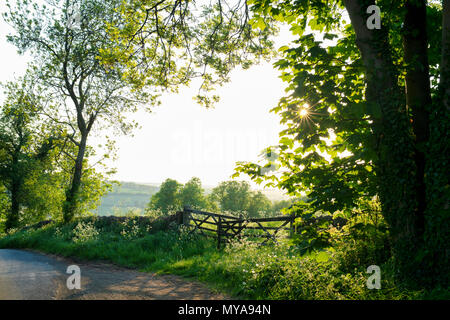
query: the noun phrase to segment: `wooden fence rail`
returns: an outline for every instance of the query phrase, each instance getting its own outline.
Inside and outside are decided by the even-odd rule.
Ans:
[[[261,244],[265,244],[270,240],[277,241],[278,236],[282,230],[288,231],[290,236],[294,233],[294,216],[285,216],[266,218],[252,218],[244,219],[244,218],[192,209],[186,206],[183,211],[177,213],[177,218],[178,224],[182,224],[188,227],[191,233],[196,231],[205,236],[211,236],[217,239],[217,246],[219,250],[222,244],[229,242],[231,238],[240,238],[244,236],[259,238],[265,239]],[[264,223],[271,223],[271,225],[264,225]],[[280,225],[275,225],[277,221]]]

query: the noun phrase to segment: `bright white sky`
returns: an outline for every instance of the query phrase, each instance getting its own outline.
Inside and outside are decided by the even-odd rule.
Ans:
[[[196,94],[198,87],[186,88],[179,93],[166,96],[162,101],[162,105],[155,108],[153,113],[140,112],[134,115],[141,125],[141,129],[135,131],[133,137],[117,137],[118,159],[112,165],[118,169],[114,178],[121,181],[130,181],[146,183],[159,183],[170,177],[184,183],[194,176],[199,177],[204,185],[215,185],[222,181],[230,179],[237,161],[255,161],[262,149],[278,142],[278,134],[282,129],[277,115],[269,112],[283,95],[285,86],[278,77],[278,71],[274,70],[271,63],[264,63],[247,70],[237,70],[232,73],[231,82],[217,91],[222,99],[214,109],[208,110],[196,104],[191,98]],[[15,47],[6,42],[6,35],[10,29],[1,18],[0,25],[0,82],[11,80],[24,73],[28,58],[17,54]],[[102,143],[102,137],[91,137],[90,144]],[[284,32],[279,45],[285,44],[289,32]],[[5,6],[1,2],[0,11],[4,12]],[[0,102],[4,98],[0,94]]]

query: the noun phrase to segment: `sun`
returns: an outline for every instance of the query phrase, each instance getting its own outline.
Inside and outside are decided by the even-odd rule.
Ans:
[[[304,108],[300,110],[299,113],[300,117],[303,118],[307,116],[308,114],[308,110]]]
[[[309,106],[308,104],[304,104],[301,108],[298,113],[299,113],[300,118],[302,118],[302,119],[308,116],[309,114]]]

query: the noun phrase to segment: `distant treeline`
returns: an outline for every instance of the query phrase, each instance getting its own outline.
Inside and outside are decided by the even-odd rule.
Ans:
[[[194,208],[218,212],[228,212],[234,214],[241,214],[254,217],[259,216],[270,216],[279,214],[282,209],[290,206],[292,201],[284,197],[280,192],[251,190],[250,185],[243,181],[226,181],[213,188],[203,187],[199,178],[194,177],[184,185],[173,179],[166,179],[160,186],[127,182],[123,182],[113,187],[112,191],[103,197],[97,212],[100,215],[148,214],[167,214],[180,209],[184,206],[190,206]]]

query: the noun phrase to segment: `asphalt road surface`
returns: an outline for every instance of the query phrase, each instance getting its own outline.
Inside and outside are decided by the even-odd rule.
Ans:
[[[103,263],[92,263],[78,262],[46,254],[22,250],[0,249],[0,300],[29,300],[72,299],[106,300],[113,299],[160,299],[164,300],[181,299],[213,299],[217,300],[228,299],[223,295],[215,293],[203,285],[195,282],[188,281],[179,277],[170,275],[157,275],[118,267],[114,265]],[[68,265],[78,265],[81,271],[81,288],[69,290],[67,286],[67,279],[72,275],[66,273]]]

